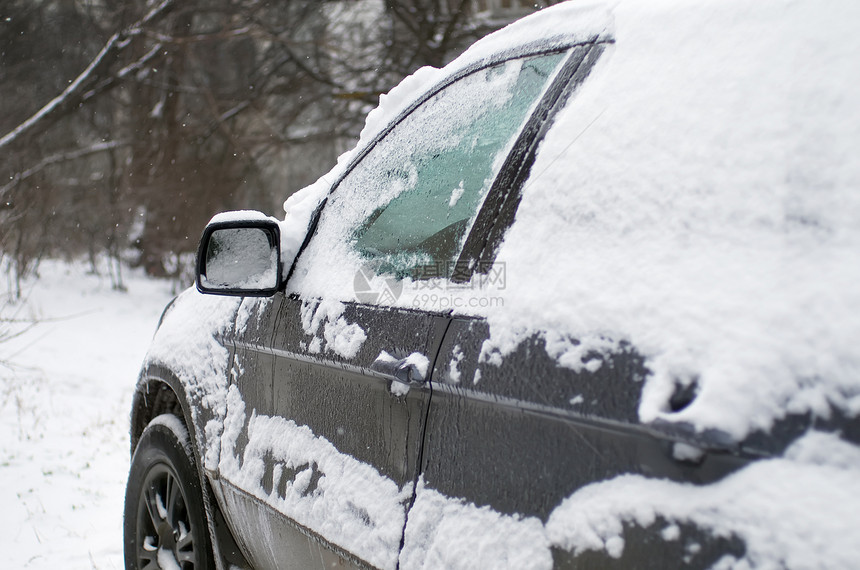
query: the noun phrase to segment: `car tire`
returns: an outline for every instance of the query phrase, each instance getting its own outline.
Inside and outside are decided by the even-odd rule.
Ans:
[[[200,480],[196,468],[188,431],[180,419],[170,414],[164,414],[153,419],[143,431],[132,458],[126,491],[124,517],[124,555],[127,570],[164,569],[200,570],[214,567],[213,558]]]

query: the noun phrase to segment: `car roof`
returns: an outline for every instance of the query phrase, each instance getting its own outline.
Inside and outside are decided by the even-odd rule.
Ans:
[[[442,68],[423,67],[405,79],[388,93],[381,96],[379,106],[368,114],[359,145],[370,141],[411,107],[414,103],[468,70],[527,54],[563,49],[582,43],[611,40],[613,24],[610,3],[600,2],[565,2],[540,11],[513,23],[477,41],[458,57]]]

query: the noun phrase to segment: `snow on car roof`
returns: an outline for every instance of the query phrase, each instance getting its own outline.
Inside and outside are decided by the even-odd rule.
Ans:
[[[405,79],[387,94],[381,96],[379,106],[368,114],[358,147],[371,140],[426,92],[461,72],[483,62],[496,60],[505,54],[527,51],[549,50],[594,40],[611,38],[612,22],[609,10],[605,3],[585,2],[566,2],[543,10],[531,16],[517,21],[475,43],[462,54],[443,68],[423,67]]]

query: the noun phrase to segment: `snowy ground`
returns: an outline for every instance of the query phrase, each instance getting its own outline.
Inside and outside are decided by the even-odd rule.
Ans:
[[[85,266],[46,262],[40,268],[41,280],[28,282],[28,298],[21,317],[31,316],[43,321],[23,336],[0,345],[0,361],[12,361],[13,367],[0,366],[0,550],[3,554],[3,567],[34,569],[77,568],[122,569],[122,515],[124,488],[129,462],[128,419],[132,391],[141,362],[162,310],[171,297],[171,285],[129,272],[124,275],[128,293],[112,291],[109,277],[89,275]]]

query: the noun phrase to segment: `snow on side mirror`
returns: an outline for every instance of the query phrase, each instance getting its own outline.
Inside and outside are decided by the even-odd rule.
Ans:
[[[231,212],[217,215],[205,228],[198,250],[196,274],[196,286],[200,292],[210,294],[245,296],[272,296],[279,288],[282,276],[280,258],[280,231],[277,221],[257,212]]]

